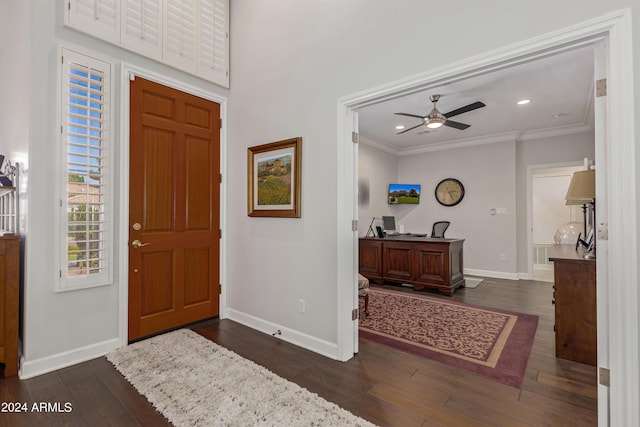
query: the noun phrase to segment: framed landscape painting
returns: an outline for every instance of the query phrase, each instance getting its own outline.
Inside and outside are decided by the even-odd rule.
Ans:
[[[301,178],[301,161],[302,137],[297,137],[285,140],[248,148],[248,215],[252,217],[269,217],[300,218]]]

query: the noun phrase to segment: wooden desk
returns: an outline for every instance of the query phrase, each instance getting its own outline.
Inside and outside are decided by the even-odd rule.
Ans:
[[[549,260],[554,262],[554,275],[555,335],[556,357],[589,364],[595,366],[597,362],[597,315],[596,292],[596,259],[582,259],[583,250],[576,251],[573,245],[555,245],[551,250]]]
[[[463,265],[463,239],[429,238],[406,236],[396,236],[381,238],[361,238],[359,242],[359,273],[378,284],[390,282],[411,284],[414,289],[433,288],[446,295],[451,296],[456,288],[464,286]]]

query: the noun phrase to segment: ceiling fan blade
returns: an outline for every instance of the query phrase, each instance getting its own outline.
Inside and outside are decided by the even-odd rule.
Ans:
[[[449,120],[446,120],[443,125],[461,130],[464,130],[470,127],[470,125],[463,123],[458,122]]]
[[[422,122],[421,124],[419,124],[410,128],[402,130],[401,132],[396,133],[396,135],[399,135],[412,130],[417,128],[421,126],[423,126]]]
[[[393,114],[399,115],[411,117],[422,119],[426,116],[422,116],[406,113],[395,113]]]
[[[468,105],[449,112],[443,115],[447,118],[448,118],[461,114],[480,108],[487,106],[483,103],[478,101]]]

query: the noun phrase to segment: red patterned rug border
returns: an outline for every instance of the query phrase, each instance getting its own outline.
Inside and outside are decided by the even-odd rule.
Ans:
[[[450,305],[512,316],[517,319],[506,339],[499,358],[493,367],[476,361],[468,360],[432,350],[408,341],[389,336],[383,335],[360,328],[360,337],[365,339],[383,344],[400,350],[436,361],[452,367],[457,368],[518,388],[522,385],[538,322],[538,316],[506,310],[498,309],[453,301],[427,295],[412,294],[402,291],[372,288],[371,292],[393,294],[412,299],[421,299],[440,304]]]

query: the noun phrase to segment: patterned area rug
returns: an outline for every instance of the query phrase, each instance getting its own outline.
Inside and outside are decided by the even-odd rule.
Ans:
[[[107,358],[141,394],[145,396],[170,422],[178,426],[374,426],[367,421],[358,417],[313,393],[218,345],[190,330],[182,329],[138,342],[108,354]]]
[[[360,319],[360,337],[378,342],[498,381],[516,387],[521,387],[538,322],[538,316],[473,306],[439,298],[386,290],[370,289],[369,316]]]

